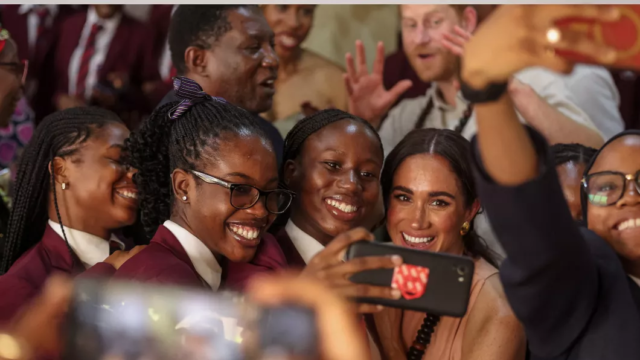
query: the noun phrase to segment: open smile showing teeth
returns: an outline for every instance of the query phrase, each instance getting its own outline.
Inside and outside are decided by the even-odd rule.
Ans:
[[[242,226],[233,224],[229,224],[229,229],[236,234],[246,239],[251,240],[257,239],[260,233],[260,229],[254,227]]]
[[[297,45],[298,41],[294,38],[290,36],[286,35],[281,35],[280,38],[280,43],[286,47],[294,47]]]
[[[402,233],[403,237],[407,242],[416,244],[427,243],[431,243],[434,239],[434,237],[416,237],[410,236],[404,233]]]
[[[343,212],[348,213],[353,213],[357,211],[358,207],[339,201],[332,199],[326,199],[325,202],[331,206],[338,209]]]
[[[125,190],[116,190],[116,192],[119,196],[130,199],[137,199],[138,197],[137,192],[133,191]]]
[[[640,218],[636,218],[638,219],[629,219],[620,223],[617,227],[617,230],[620,231],[633,228],[640,227]]]

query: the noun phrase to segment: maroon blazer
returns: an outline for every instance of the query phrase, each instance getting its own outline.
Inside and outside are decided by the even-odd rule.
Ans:
[[[174,5],[152,5],[150,14],[147,26],[151,27],[153,34],[153,39],[154,55],[157,61],[159,61],[168,37],[169,28],[171,19],[172,11]]]
[[[283,228],[277,232],[276,238],[286,258],[287,264],[289,268],[300,269],[305,268],[306,264],[294,245],[287,233],[285,228]]]
[[[59,272],[75,276],[80,274],[84,277],[109,277],[115,273],[115,268],[109,264],[101,262],[86,270],[85,270],[77,256],[71,255],[64,241],[51,227],[47,226],[41,241],[21,256],[12,266],[6,274],[0,276],[0,325],[12,319],[21,308],[39,293],[46,280],[52,273]]]
[[[161,80],[158,70],[158,60],[154,58],[151,30],[138,21],[123,14],[119,25],[110,44],[106,57],[98,73],[98,82],[107,83],[109,75],[113,73],[123,73],[128,75],[130,83],[130,93],[124,98],[131,103],[127,111],[136,110],[142,113],[149,113],[154,108],[142,91],[142,84]],[[62,24],[59,35],[60,39],[56,46],[55,71],[57,90],[54,102],[58,95],[68,93],[68,69],[73,53],[78,46],[87,17],[87,12],[82,12],[70,17]],[[134,130],[138,124],[127,124]]]
[[[207,288],[208,287],[198,274],[183,247],[171,231],[164,226],[160,226],[149,245],[120,267],[114,276],[119,279],[126,279],[134,281]],[[222,262],[223,273],[221,288],[225,288],[242,291],[247,280],[259,273],[273,272],[286,267],[286,260],[276,241],[272,236],[268,234],[264,236],[253,260],[248,263],[240,263]]]
[[[79,11],[77,7],[65,5],[59,5],[57,14],[53,19],[52,26],[37,39],[34,52],[30,53],[28,37],[28,20],[29,13],[19,14],[20,5],[4,5],[2,12],[2,26],[9,31],[18,48],[18,55],[21,60],[29,59],[28,78],[28,83],[37,80],[36,92],[28,100],[36,115],[36,125],[43,118],[55,110],[51,101],[55,91],[54,63],[55,55],[54,51],[59,37],[60,28],[65,19]]]

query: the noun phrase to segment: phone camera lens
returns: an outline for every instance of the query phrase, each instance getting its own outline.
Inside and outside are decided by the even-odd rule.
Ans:
[[[466,274],[466,269],[467,271],[466,267],[462,266],[458,266],[460,267],[457,267],[457,270],[458,274],[462,276]]]

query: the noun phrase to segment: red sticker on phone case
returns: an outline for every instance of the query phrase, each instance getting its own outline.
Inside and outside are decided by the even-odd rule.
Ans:
[[[429,275],[429,270],[430,269],[414,265],[404,264],[395,268],[392,280],[391,287],[400,290],[404,298],[408,300],[411,300],[419,298],[424,294],[427,284]]]

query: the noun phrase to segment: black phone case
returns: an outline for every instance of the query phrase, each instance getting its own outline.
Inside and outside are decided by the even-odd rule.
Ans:
[[[474,262],[471,258],[441,253],[411,249],[390,244],[361,241],[350,246],[347,253],[347,259],[361,257],[399,255],[404,263],[428,268],[430,272],[425,292],[420,298],[409,300],[402,298],[398,300],[375,298],[359,298],[358,301],[392,307],[429,313],[436,315],[456,317],[462,317],[466,314],[474,271]],[[364,271],[351,276],[350,280],[356,283],[387,287],[391,286],[394,269],[377,269]]]

